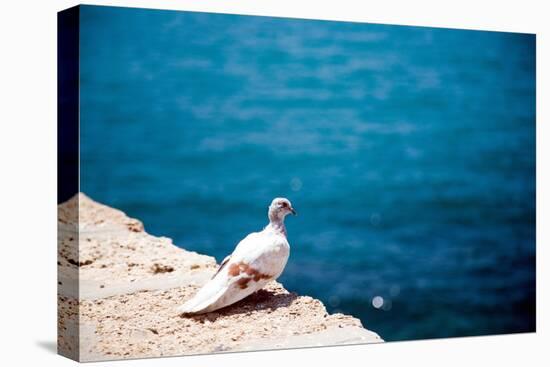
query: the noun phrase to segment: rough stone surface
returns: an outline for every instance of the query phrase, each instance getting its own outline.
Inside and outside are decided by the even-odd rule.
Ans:
[[[188,299],[213,275],[217,268],[215,258],[177,248],[168,238],[151,236],[145,232],[142,223],[125,215],[120,211],[95,202],[83,194],[79,194],[69,201],[59,206],[58,302],[59,306],[58,345],[61,354],[84,361],[182,355],[343,344],[375,343],[383,341],[377,334],[363,328],[358,319],[342,314],[329,315],[321,302],[310,297],[290,293],[277,282],[271,282],[264,289],[237,303],[217,312],[191,317],[182,317],[176,313],[176,307]]]

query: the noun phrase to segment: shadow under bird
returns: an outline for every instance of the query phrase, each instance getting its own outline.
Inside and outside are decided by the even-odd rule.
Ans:
[[[214,276],[198,291],[196,295],[178,308],[178,313],[191,315],[211,312],[235,303],[262,288],[270,281],[278,278],[282,273],[288,260],[290,248],[287,238],[287,234],[284,222],[285,217],[289,214],[297,215],[288,198],[275,198],[269,207],[268,213],[269,223],[262,231],[249,234],[239,242],[232,254],[224,259]]]

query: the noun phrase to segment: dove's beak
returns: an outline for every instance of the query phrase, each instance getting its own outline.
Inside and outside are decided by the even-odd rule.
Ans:
[[[294,208],[291,207],[290,210],[293,215],[297,215],[297,213]]]

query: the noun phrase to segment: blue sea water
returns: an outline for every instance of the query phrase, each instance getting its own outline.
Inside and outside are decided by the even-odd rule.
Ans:
[[[81,190],[96,200],[118,208],[143,221],[149,233],[171,237],[178,246],[223,259],[246,234],[264,227],[268,203],[276,196],[289,197],[300,215],[286,219],[292,255],[280,280],[288,290],[322,299],[329,311],[354,315],[387,340],[401,340],[535,331],[535,35],[181,12],[85,6],[81,10],[80,56]]]

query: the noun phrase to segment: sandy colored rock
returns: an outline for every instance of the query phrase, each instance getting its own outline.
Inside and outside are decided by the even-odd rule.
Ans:
[[[374,343],[382,341],[378,335],[363,328],[359,319],[340,314],[329,315],[321,302],[310,297],[289,293],[278,282],[271,282],[266,288],[235,304],[217,312],[191,317],[182,317],[175,312],[176,307],[189,298],[215,273],[217,266],[214,258],[177,248],[168,238],[151,236],[145,232],[142,223],[126,216],[123,212],[95,202],[82,194],[59,206],[58,307],[59,353],[84,361],[166,356],[342,344]]]

